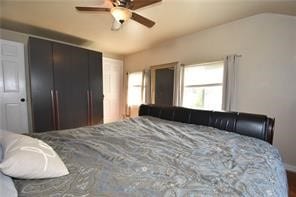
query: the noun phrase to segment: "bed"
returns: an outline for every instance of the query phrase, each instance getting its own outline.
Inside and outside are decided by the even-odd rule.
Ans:
[[[43,133],[35,133],[31,135],[42,140],[54,148],[66,165],[71,174],[58,178],[31,180],[13,179],[20,197],[25,196],[51,196],[55,197],[60,196],[287,196],[287,183],[285,170],[278,150],[272,144],[274,120],[262,115],[249,114],[233,112],[218,112],[188,109],[179,107],[162,107],[151,105],[141,105],[139,112],[139,117],[127,119],[122,121],[106,124],[67,130],[54,131]]]

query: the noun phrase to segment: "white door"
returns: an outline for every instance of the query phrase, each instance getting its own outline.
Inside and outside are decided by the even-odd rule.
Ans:
[[[123,63],[122,61],[109,58],[103,58],[103,81],[104,103],[104,123],[112,122],[120,120],[122,117],[122,109],[123,77]]]
[[[26,89],[25,72],[24,49],[24,45],[20,43],[4,40],[0,39],[0,64],[1,62],[0,69],[0,129],[21,133],[25,133],[28,132],[28,121],[27,104]]]

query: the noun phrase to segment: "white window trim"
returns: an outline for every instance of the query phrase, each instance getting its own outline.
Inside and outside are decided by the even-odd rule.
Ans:
[[[205,66],[209,66],[215,64],[219,64],[223,65],[223,70],[224,68],[224,60],[217,60],[219,61],[214,61],[201,63],[186,65],[184,65],[183,80],[182,85],[183,83],[182,88],[183,86],[182,91],[182,99],[184,95],[184,89],[186,88],[205,87],[222,86],[222,90],[224,85],[223,83],[225,81],[223,80],[222,79],[222,83],[215,83],[196,85],[184,85],[185,69],[189,67]],[[184,106],[183,103],[182,101],[182,106]],[[222,103],[223,102],[223,98],[220,99],[222,99]],[[223,105],[222,107],[221,105],[221,111],[222,109]],[[223,71],[223,76],[224,74],[224,72]],[[223,77],[222,75],[223,79],[224,79],[224,76]],[[223,95],[221,96],[223,97]]]
[[[215,61],[200,63],[194,64],[184,65],[185,68],[188,67],[205,66],[215,64],[223,64],[224,66],[224,61],[222,60],[218,60],[220,61]]]
[[[142,73],[141,85],[133,85],[133,87],[137,87],[141,88],[141,98],[140,98],[142,102],[143,92],[142,94],[143,84],[143,71],[133,71],[131,72],[127,72],[127,101],[126,103],[128,104],[126,104],[128,108],[133,107],[138,107],[138,105],[134,104],[129,105],[129,75],[135,73]]]

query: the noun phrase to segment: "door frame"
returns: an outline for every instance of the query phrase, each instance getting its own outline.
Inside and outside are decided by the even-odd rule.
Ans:
[[[156,70],[161,69],[167,68],[171,68],[174,69],[174,67],[179,63],[177,62],[173,62],[164,64],[156,65],[150,67],[151,73],[151,79],[150,83],[151,87],[151,103],[154,104],[155,102],[155,84],[156,74]]]

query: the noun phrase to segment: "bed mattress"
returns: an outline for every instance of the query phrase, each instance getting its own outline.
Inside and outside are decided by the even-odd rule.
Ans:
[[[29,180],[14,179],[20,197],[25,196],[31,197],[50,196],[54,197],[63,196],[200,196],[287,196],[287,183],[285,171],[280,155],[277,149],[265,141],[209,127],[169,121],[147,116],[143,116],[112,123],[74,129],[32,134],[32,136],[40,139],[52,146],[66,164],[70,174],[63,177],[49,179]]]

